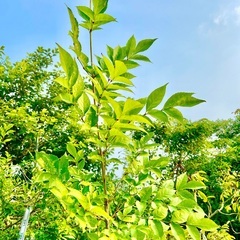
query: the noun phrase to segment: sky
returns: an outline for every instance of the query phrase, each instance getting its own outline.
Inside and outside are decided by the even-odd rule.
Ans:
[[[107,12],[116,18],[117,22],[103,26],[103,30],[94,33],[93,47],[96,54],[106,53],[106,45],[114,47],[118,45],[124,46],[133,33],[138,41],[147,38],[154,38],[158,39],[146,53],[153,63],[144,63],[133,73],[137,76],[135,80],[134,97],[138,98],[147,96],[156,88],[168,83],[166,98],[179,91],[194,92],[196,97],[206,100],[206,102],[192,108],[180,108],[186,118],[193,121],[205,118],[212,120],[226,119],[234,116],[233,112],[240,107],[240,0],[180,0],[120,0],[109,0],[109,7]],[[5,45],[5,52],[13,62],[21,60],[28,53],[32,52],[39,46],[50,48],[56,47],[56,42],[66,49],[72,44],[68,33],[70,26],[66,5],[72,9],[78,18],[75,6],[88,4],[89,0],[0,0],[0,46]],[[84,30],[80,30],[80,39],[84,50],[88,53],[88,33]]]

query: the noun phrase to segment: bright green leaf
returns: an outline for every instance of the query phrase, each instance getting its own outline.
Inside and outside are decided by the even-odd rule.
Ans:
[[[200,233],[196,227],[187,225],[186,227],[188,232],[192,238],[194,240],[201,240],[201,234]]]
[[[167,84],[165,84],[165,85],[156,89],[148,96],[146,104],[146,110],[147,112],[152,109],[156,107],[160,104],[162,100],[165,95],[166,89]]]
[[[185,236],[184,232],[180,225],[175,223],[171,223],[170,226],[171,226],[171,230],[173,235],[176,239],[177,240],[184,240],[186,239]]]
[[[178,106],[183,107],[190,107],[194,106],[203,102],[205,102],[204,100],[198,99],[192,96],[194,93],[179,92],[174,94],[173,94],[166,102],[163,109],[167,109]]]
[[[134,51],[134,53],[137,53],[145,51],[151,46],[156,39],[143,39],[145,40],[141,40],[137,45]]]

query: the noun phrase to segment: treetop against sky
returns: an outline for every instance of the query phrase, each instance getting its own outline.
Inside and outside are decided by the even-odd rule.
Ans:
[[[240,96],[240,72],[239,68],[240,56],[240,0],[197,1],[165,1],[153,0],[149,1],[139,0],[124,0],[120,1],[109,0],[109,12],[117,18],[117,23],[110,24],[101,31],[94,33],[94,52],[100,54],[105,48],[106,43],[111,46],[123,45],[133,33],[138,40],[145,38],[159,38],[147,54],[154,64],[145,64],[134,73],[138,76],[135,82],[135,93],[138,98],[144,96],[159,85],[169,82],[169,95],[177,91],[188,91],[195,92],[198,97],[205,99],[206,103],[183,112],[186,117],[195,120],[206,117],[212,119],[232,117],[232,112],[239,108]],[[10,1],[0,1],[1,14],[0,19],[1,23],[0,45],[6,46],[6,53],[14,62],[26,56],[26,52],[33,52],[38,46],[51,47],[56,47],[55,42],[67,47],[72,43],[66,33],[71,29],[65,4],[76,12],[75,6],[87,4],[88,0],[54,0],[50,1],[44,0],[15,0],[14,4]],[[87,51],[88,48],[88,36],[86,31],[82,30],[80,34],[80,40]]]

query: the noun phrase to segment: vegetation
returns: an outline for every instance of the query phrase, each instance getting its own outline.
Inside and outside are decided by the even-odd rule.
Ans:
[[[4,54],[4,47],[0,51],[0,159],[1,163],[0,174],[0,239],[18,239],[21,221],[27,206],[32,208],[25,239],[134,239],[138,240],[151,239],[233,239],[239,235],[240,206],[239,173],[239,142],[240,116],[237,110],[234,119],[212,122],[204,119],[193,123],[185,120],[178,107],[192,107],[205,101],[193,97],[193,93],[179,92],[164,100],[167,84],[155,89],[146,98],[136,99],[131,97],[134,76],[130,70],[139,66],[139,61],[151,62],[144,52],[149,49],[156,39],[146,39],[138,41],[132,35],[127,41],[125,46],[107,47],[107,53],[93,59],[94,31],[116,19],[107,13],[108,0],[92,0],[89,6],[78,6],[77,10],[81,20],[80,24],[70,8],[67,8],[70,19],[73,56],[59,45],[57,50],[45,49],[41,47],[21,61],[13,64]],[[84,53],[79,38],[79,26],[85,28],[89,33],[89,54]],[[61,63],[54,65],[54,58],[59,53]]]

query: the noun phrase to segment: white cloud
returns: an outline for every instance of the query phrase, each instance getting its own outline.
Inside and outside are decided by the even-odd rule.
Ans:
[[[240,6],[238,6],[234,8],[234,12],[236,20],[236,24],[239,25],[240,25]]]
[[[240,5],[233,7],[227,7],[224,9],[220,10],[218,14],[217,13],[213,20],[214,24],[219,25],[225,26],[234,24],[232,25],[240,26]]]
[[[229,20],[229,13],[226,11],[222,12],[219,14],[219,15],[214,18],[213,22],[218,25],[227,25],[227,24]]]

